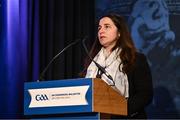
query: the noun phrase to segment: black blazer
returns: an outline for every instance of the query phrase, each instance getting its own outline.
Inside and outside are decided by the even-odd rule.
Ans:
[[[128,117],[133,118],[146,118],[146,114],[144,109],[147,105],[151,103],[153,96],[153,91],[152,78],[150,69],[148,64],[147,61],[146,57],[142,54],[141,53],[137,53],[136,57],[135,68],[126,76],[128,76],[129,88],[128,108]]]
[[[135,65],[133,70],[127,74],[128,78],[129,86],[129,90],[128,107],[128,115],[127,117],[119,116],[112,116],[112,118],[131,118],[135,119],[142,118],[144,119],[147,118],[145,111],[146,110],[144,110],[147,105],[151,103],[153,97],[153,93],[152,78],[149,66],[147,62],[147,60],[144,54],[140,53],[137,53],[136,56],[136,60]]]

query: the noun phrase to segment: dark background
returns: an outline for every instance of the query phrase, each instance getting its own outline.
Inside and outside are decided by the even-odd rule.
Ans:
[[[40,69],[41,72],[43,69],[48,63],[52,58],[54,56],[61,50],[66,46],[72,42],[78,39],[82,39],[86,36],[88,36],[87,43],[88,44],[90,44],[93,39],[94,41],[95,17],[94,19],[95,12],[94,5],[94,1],[86,0],[87,1],[79,0],[58,0],[50,1],[46,0],[45,2],[44,0],[39,2],[40,8],[40,12],[39,10],[40,17],[39,21],[40,21]],[[84,51],[81,44],[78,44],[70,48],[63,54],[57,59],[47,72],[46,75],[45,79],[56,79],[73,78],[78,77],[78,73],[83,69],[83,60],[85,56]]]

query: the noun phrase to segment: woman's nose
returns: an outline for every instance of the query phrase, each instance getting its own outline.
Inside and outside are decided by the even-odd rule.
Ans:
[[[102,27],[100,30],[99,28],[99,34],[105,33],[104,32],[104,31]]]

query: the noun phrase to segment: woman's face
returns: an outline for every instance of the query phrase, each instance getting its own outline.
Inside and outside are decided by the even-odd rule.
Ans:
[[[111,19],[107,17],[102,18],[99,22],[98,33],[98,35],[99,41],[102,46],[107,49],[111,50],[115,45],[118,37],[120,37],[120,33],[119,33],[117,28]]]

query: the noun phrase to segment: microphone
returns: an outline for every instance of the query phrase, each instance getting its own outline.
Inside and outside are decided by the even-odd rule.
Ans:
[[[107,78],[108,77],[113,83],[114,84],[110,86],[115,86],[115,83],[111,75],[106,71],[104,67],[103,67],[95,61],[93,60],[91,56],[90,56],[87,48],[85,44],[85,41],[87,37],[86,37],[81,41],[83,42],[83,46],[85,50],[86,54],[87,54],[91,61],[93,61],[98,68],[102,73],[103,74],[105,74]]]
[[[40,82],[39,81],[44,79],[44,75],[45,73],[53,62],[54,62],[54,60],[58,57],[65,51],[70,47],[80,42],[81,40],[82,39],[77,39],[77,40],[71,43],[64,48],[56,55],[55,55],[45,68],[41,73],[39,78],[40,79],[36,81]]]

